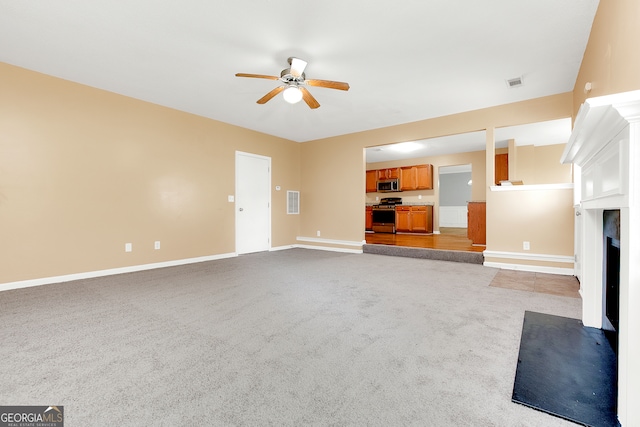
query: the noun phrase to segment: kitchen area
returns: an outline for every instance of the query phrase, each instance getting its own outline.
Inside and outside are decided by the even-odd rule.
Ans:
[[[366,171],[366,193],[376,193],[376,202],[367,203],[365,210],[366,217],[365,224],[366,231],[377,233],[433,233],[433,202],[421,200],[422,196],[418,194],[418,200],[404,203],[402,198],[397,196],[402,192],[425,190],[433,190],[433,164],[423,164]]]
[[[435,217],[434,212],[437,180],[434,180],[434,166],[430,164],[419,164],[366,170],[366,185],[367,199],[365,209],[365,239],[367,243],[433,248],[479,252],[483,251],[485,246],[475,246],[473,242],[467,238],[466,218],[463,227],[442,229],[434,228]],[[484,241],[476,244],[483,245]],[[472,223],[478,222],[472,219]]]

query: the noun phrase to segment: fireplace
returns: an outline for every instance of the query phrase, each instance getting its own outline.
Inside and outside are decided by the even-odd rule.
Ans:
[[[618,419],[623,427],[640,425],[640,405],[635,404],[640,398],[640,328],[640,230],[640,91],[635,91],[589,99],[582,105],[574,122],[574,128],[561,160],[574,165],[574,186],[577,221],[575,230],[576,238],[576,274],[580,279],[583,306],[582,321],[585,326],[603,329],[617,352],[618,404]]]
[[[616,355],[618,351],[618,342],[620,311],[620,216],[620,210],[603,210],[603,272],[604,298],[604,315],[602,327]]]

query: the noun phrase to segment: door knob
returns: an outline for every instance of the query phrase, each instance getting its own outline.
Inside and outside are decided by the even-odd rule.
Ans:
[[[240,210],[242,213],[243,209],[244,208],[239,208],[239,212]]]

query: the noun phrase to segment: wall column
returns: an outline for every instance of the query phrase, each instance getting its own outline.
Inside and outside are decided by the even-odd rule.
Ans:
[[[490,192],[489,186],[495,185],[495,128],[491,127],[486,129],[486,180],[487,188],[485,189],[487,194]],[[486,201],[486,195],[485,198]]]

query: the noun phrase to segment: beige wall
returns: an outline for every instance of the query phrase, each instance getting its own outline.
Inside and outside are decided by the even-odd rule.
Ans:
[[[522,180],[524,184],[547,184],[568,183],[572,183],[572,166],[569,164],[561,164],[560,160],[566,144],[555,144],[553,145],[539,146],[529,145],[516,147],[516,159],[514,171],[514,177],[510,176],[510,180]]]
[[[640,38],[640,2],[636,0],[601,0],[593,23],[591,33],[576,82],[574,90],[574,119],[581,104],[588,98],[640,89],[640,55],[638,45]],[[592,82],[592,90],[586,93],[584,89],[587,82]]]
[[[487,209],[491,211],[491,215],[487,222],[487,248],[493,251],[519,253],[528,253],[561,256],[573,256],[574,230],[573,189],[568,189],[554,190],[494,191],[487,193]],[[530,251],[523,250],[523,241],[530,241]]]
[[[0,222],[3,226],[0,242],[0,283],[118,267],[234,252],[234,206],[226,200],[234,191],[233,178],[235,149],[273,157],[273,187],[281,185],[281,192],[273,190],[273,247],[296,243],[296,236],[315,237],[318,230],[323,238],[350,242],[363,240],[365,147],[563,118],[575,113],[585,98],[640,88],[640,58],[634,43],[640,39],[640,4],[635,0],[601,1],[574,91],[538,99],[299,144],[9,66],[0,63]],[[528,226],[544,235],[545,227],[532,212],[524,209],[522,218],[506,227],[499,223],[503,210],[503,198],[520,198],[502,193],[493,202],[488,194],[488,249],[499,251],[522,247],[517,229]],[[301,216],[285,215],[286,189],[301,189]],[[569,229],[540,246],[552,253],[564,252],[573,232]],[[123,248],[125,242],[133,242],[134,252],[126,254]],[[151,249],[155,239],[163,242],[161,251]],[[588,80],[594,89],[587,95],[582,88]]]
[[[301,236],[314,237],[317,230],[332,230],[328,238],[339,240],[360,241],[364,238],[365,169],[364,147],[477,131],[485,129],[509,126],[570,117],[572,112],[572,93],[566,93],[543,98],[396,126],[309,142],[302,144],[302,181],[305,192],[303,205],[305,211],[301,218]],[[513,228],[530,227],[533,233],[537,228],[544,235],[544,224],[532,220],[526,213],[517,223],[512,224]],[[563,234],[554,236],[550,246],[557,240],[563,248],[573,240],[573,231],[569,230]],[[487,186],[477,188],[474,184],[473,199],[486,200]],[[335,199],[336,196],[346,204],[317,210],[315,208]],[[502,227],[498,232],[508,237],[514,235],[511,229]],[[522,242],[510,241],[504,247],[522,247]],[[497,222],[488,206],[488,222]],[[487,248],[498,251],[505,250],[502,246],[491,248]],[[461,160],[457,159],[448,164],[460,164]],[[547,204],[548,210],[555,210],[554,206]],[[435,190],[429,197],[436,198]],[[478,176],[478,182],[486,181]]]
[[[0,283],[2,283],[235,252],[234,222],[235,214],[234,204],[227,201],[227,196],[234,194],[235,150],[272,157],[272,185],[281,185],[282,191],[272,190],[273,246],[294,244],[299,226],[299,216],[286,215],[286,190],[300,190],[300,145],[292,142],[7,65],[0,64],[0,229]],[[133,243],[133,252],[125,253],[124,244]],[[155,240],[161,241],[161,250],[152,249]]]
[[[273,175],[273,247],[297,244],[296,236],[327,239],[342,242],[360,242],[364,239],[365,167],[364,147],[399,141],[424,138],[567,117],[571,110],[571,94],[563,94],[525,102],[301,144],[296,143],[6,65],[0,64],[1,115],[0,148],[0,221],[11,226],[5,228],[0,253],[5,265],[0,274],[1,283],[235,252],[234,205],[227,202],[227,196],[234,193],[234,156],[236,149],[272,157]],[[287,189],[301,190],[301,216],[285,214]],[[474,187],[474,199],[484,199],[482,186]],[[444,165],[468,161],[458,158],[441,161]],[[125,242],[133,243],[133,253],[124,253]],[[162,250],[152,250],[155,240],[161,241]]]

